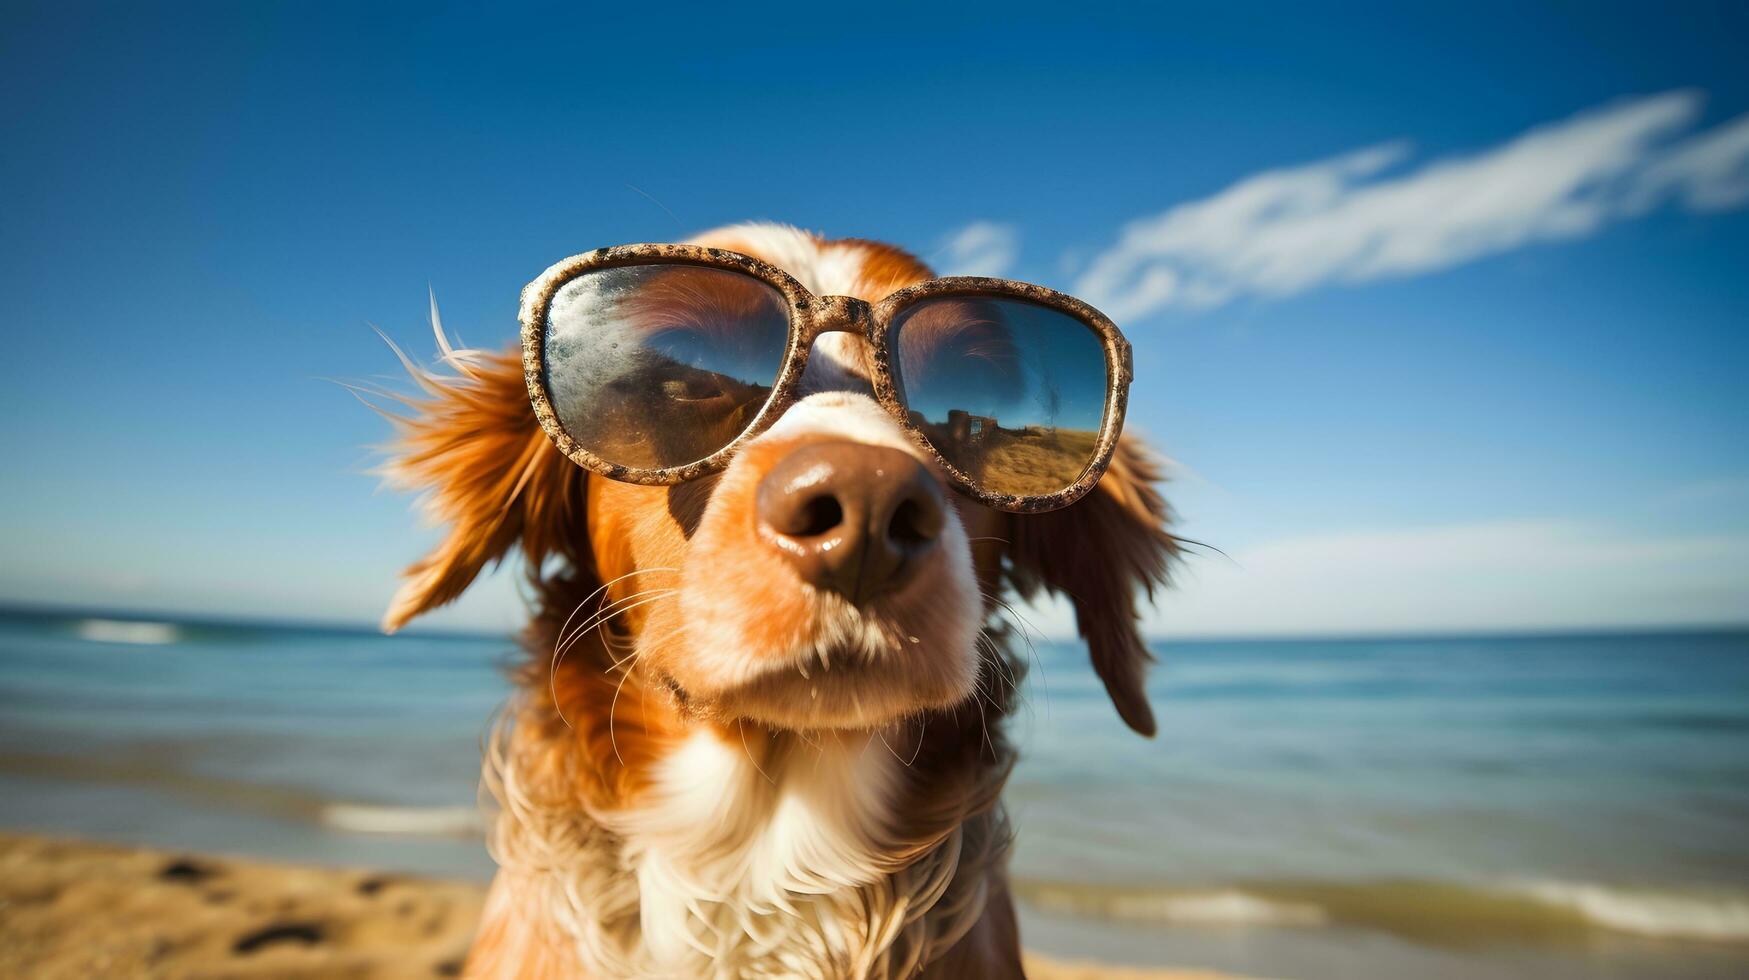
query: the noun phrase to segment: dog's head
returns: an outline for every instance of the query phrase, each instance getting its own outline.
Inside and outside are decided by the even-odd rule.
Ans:
[[[905,716],[965,702],[978,684],[980,631],[1003,590],[1060,592],[1072,604],[1096,669],[1124,721],[1146,735],[1155,727],[1142,685],[1148,655],[1137,633],[1136,592],[1162,581],[1175,548],[1151,457],[1126,438],[1095,491],[1064,510],[1023,516],[994,510],[950,489],[936,465],[869,396],[867,344],[857,335],[831,332],[816,342],[803,383],[804,398],[739,451],[721,474],[671,487],[640,486],[590,475],[554,448],[535,420],[518,355],[451,356],[455,376],[423,377],[429,397],[405,420],[390,471],[399,484],[428,492],[431,512],[449,533],[433,552],[412,567],[383,624],[390,630],[460,594],[483,567],[519,544],[547,616],[570,619],[553,637],[561,644],[610,623],[619,670],[637,670],[650,690],[665,691],[686,714],[723,721],[752,721],[780,729],[875,728]],[[751,255],[784,269],[817,295],[848,295],[872,302],[931,273],[913,257],[886,245],[856,240],[826,241],[783,226],[739,226],[705,235],[700,243]]]

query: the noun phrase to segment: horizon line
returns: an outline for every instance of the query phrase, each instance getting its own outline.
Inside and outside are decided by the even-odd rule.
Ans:
[[[1147,643],[1252,642],[1372,642],[1396,640],[1414,640],[1694,634],[1749,633],[1749,620],[1739,622],[1588,625],[1569,624],[1463,629],[1435,626],[1422,629],[1339,630],[1288,632],[1154,634],[1143,637]],[[361,621],[143,609],[118,606],[80,606],[12,600],[0,597],[0,617],[21,617],[117,620],[258,629],[292,629],[389,637],[374,623]],[[516,631],[473,627],[412,626],[392,636],[459,639],[501,639],[514,641]],[[1047,642],[1081,644],[1081,636],[1038,635]]]

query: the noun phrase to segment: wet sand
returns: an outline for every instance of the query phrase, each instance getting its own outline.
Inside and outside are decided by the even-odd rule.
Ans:
[[[398,978],[458,976],[484,896],[477,885],[366,871],[304,867],[15,834],[0,834],[0,976],[44,978],[127,977],[226,978]],[[1037,980],[1219,980],[1215,974],[1193,971],[1121,969],[1028,956],[1028,974]]]

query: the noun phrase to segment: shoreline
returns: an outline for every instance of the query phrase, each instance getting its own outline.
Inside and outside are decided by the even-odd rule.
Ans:
[[[481,909],[484,889],[478,884],[363,869],[324,868],[12,832],[0,833],[0,975],[41,977],[130,976],[324,977],[399,978],[458,976]],[[1118,967],[1083,961],[1062,961],[1027,953],[1027,974],[1035,980],[1235,980],[1209,971]]]

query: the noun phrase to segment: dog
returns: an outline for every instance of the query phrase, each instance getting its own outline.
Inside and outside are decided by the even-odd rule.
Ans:
[[[434,550],[411,566],[383,621],[388,632],[460,595],[484,568],[519,550],[533,607],[515,694],[488,744],[482,784],[497,806],[488,843],[499,866],[465,970],[470,977],[1022,977],[1024,968],[1005,866],[1012,836],[999,797],[1016,755],[1004,729],[1025,667],[1007,598],[1053,593],[1068,599],[1095,669],[1123,721],[1147,737],[1156,727],[1142,684],[1150,657],[1138,633],[1138,598],[1165,584],[1177,550],[1155,456],[1125,435],[1095,488],[1069,507],[1041,513],[1006,513],[950,488],[939,467],[870,396],[868,341],[845,331],[818,337],[794,404],[709,477],[660,487],[607,479],[576,464],[554,445],[532,409],[522,353],[455,350],[436,327],[446,370],[417,370],[424,393],[400,419],[385,470],[394,486],[423,494],[429,517],[448,530]],[[791,483],[822,484],[847,508],[888,506],[900,496],[927,547],[875,573],[878,600],[825,589],[833,557],[800,553],[766,532]],[[709,232],[693,242],[778,266],[815,296],[876,301],[933,273],[910,253],[871,240],[829,240],[786,226],[752,223]]]

